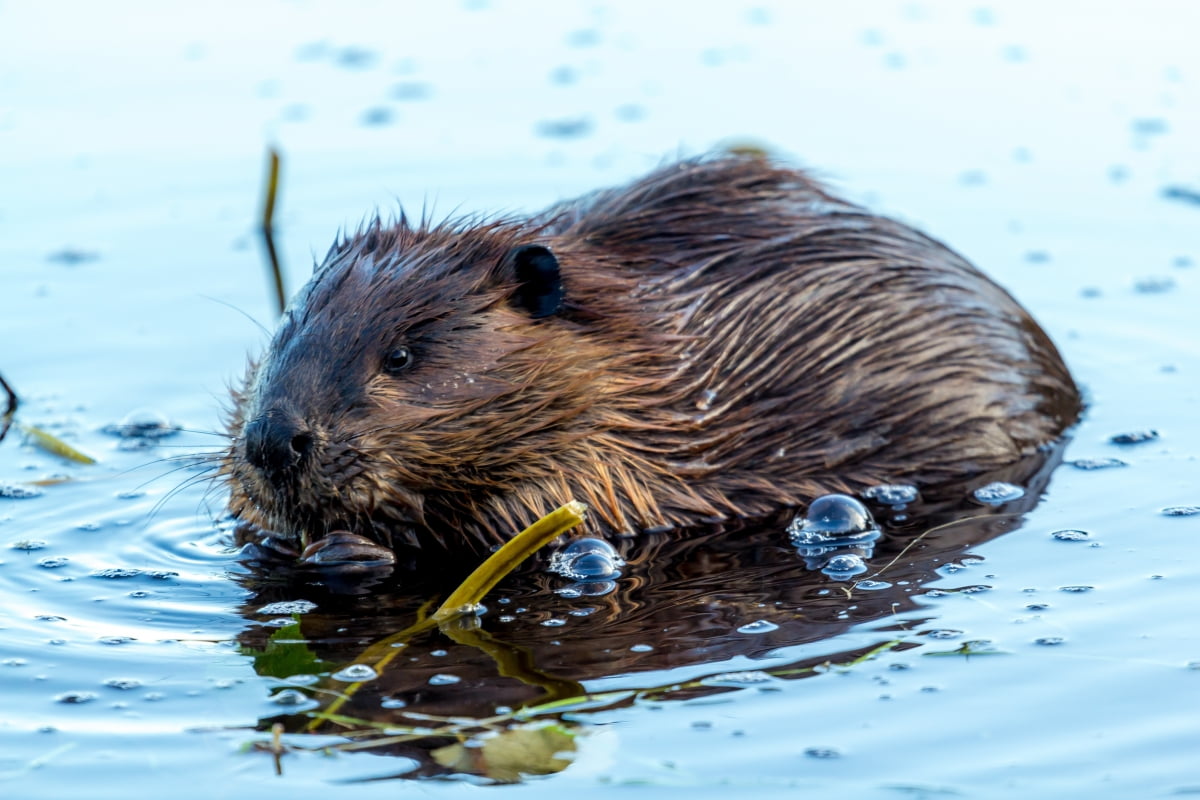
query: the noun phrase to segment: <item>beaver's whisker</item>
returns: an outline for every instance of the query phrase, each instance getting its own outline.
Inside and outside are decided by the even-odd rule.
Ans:
[[[147,514],[147,525],[153,520],[167,503],[183,492],[201,483],[207,482],[211,484],[218,476],[215,471],[211,471],[192,476],[174,486],[158,499]]]

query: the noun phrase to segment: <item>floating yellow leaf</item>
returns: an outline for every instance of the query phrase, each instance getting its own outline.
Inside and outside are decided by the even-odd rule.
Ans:
[[[49,433],[35,426],[30,426],[18,423],[17,427],[38,447],[54,455],[82,464],[96,464],[95,459],[81,452]]]

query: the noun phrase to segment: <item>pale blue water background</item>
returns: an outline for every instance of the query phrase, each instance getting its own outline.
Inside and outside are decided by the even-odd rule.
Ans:
[[[566,772],[503,791],[531,796],[624,794],[654,796],[673,786],[699,796],[820,794],[864,797],[1164,797],[1200,791],[1200,557],[1200,517],[1164,517],[1164,506],[1200,505],[1200,206],[1162,196],[1169,185],[1200,190],[1200,5],[1180,3],[759,3],[710,8],[686,3],[0,3],[0,371],[25,398],[21,420],[49,427],[102,460],[96,468],[75,467],[9,440],[0,445],[0,481],[26,481],[61,472],[87,479],[0,504],[0,792],[5,797],[236,797],[479,793],[469,783],[338,785],[398,770],[377,756],[292,756],[278,779],[265,756],[240,754],[272,688],[233,647],[243,592],[228,577],[235,564],[214,524],[222,497],[188,489],[147,514],[181,478],[145,483],[167,467],[132,469],[206,437],[177,438],[159,452],[125,452],[99,428],[147,407],[193,429],[216,429],[225,386],[264,337],[234,306],[269,326],[272,314],[253,230],[267,142],[286,155],[279,233],[293,289],[340,228],[355,226],[375,209],[530,210],[584,190],[625,180],[677,153],[698,153],[724,140],[755,140],[821,172],[843,193],[919,225],[969,256],[1023,300],[1057,341],[1091,400],[1066,458],[1121,457],[1128,468],[1087,472],[1064,466],[1022,529],[974,549],[983,561],[941,581],[947,587],[986,582],[991,592],[931,599],[919,616],[966,639],[991,639],[1009,655],[968,659],[924,658],[921,649],[884,657],[846,672],[654,710],[641,706],[605,713]],[[877,642],[879,622],[780,654],[766,665]],[[1151,427],[1160,440],[1124,450],[1106,442],[1109,435]],[[177,576],[104,579],[90,573],[110,567],[168,570]],[[584,120],[586,133],[570,138],[540,136],[540,123]],[[1086,529],[1099,546],[1053,541],[1051,530]],[[422,99],[392,100],[395,83],[425,86]],[[73,266],[50,258],[67,250],[97,256]],[[56,702],[68,692],[94,692],[88,704]],[[840,758],[806,757],[808,748],[833,748]],[[108,679],[137,679],[133,690],[105,686]]]

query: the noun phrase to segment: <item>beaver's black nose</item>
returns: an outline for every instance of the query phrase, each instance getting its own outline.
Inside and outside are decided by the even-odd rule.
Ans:
[[[314,446],[314,437],[310,429],[297,417],[277,409],[273,409],[247,423],[243,431],[245,457],[253,465],[272,477],[280,475],[300,466],[310,455]]]

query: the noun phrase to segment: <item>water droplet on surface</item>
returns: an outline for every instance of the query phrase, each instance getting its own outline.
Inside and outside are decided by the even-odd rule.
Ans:
[[[1068,462],[1075,468],[1087,471],[1115,468],[1128,466],[1127,462],[1114,458],[1084,458]]]
[[[844,579],[861,574],[867,570],[867,564],[861,556],[854,554],[840,554],[830,558],[821,571],[825,574],[838,579]]]
[[[650,652],[654,650],[654,646],[647,644],[634,644],[628,649],[632,652],[636,652],[641,653],[646,652]]]
[[[74,691],[60,694],[54,697],[56,702],[67,704],[81,704],[90,702],[96,699],[97,695],[93,692],[81,691]]]
[[[1083,593],[1092,591],[1094,587],[1089,585],[1069,585],[1060,587],[1060,591],[1068,593]]]
[[[855,588],[861,589],[867,591],[872,591],[883,590],[891,587],[893,584],[887,581],[867,580],[863,580],[855,583]]]
[[[34,551],[44,549],[47,545],[46,541],[34,540],[23,540],[12,543],[10,547],[15,550],[22,551]]]
[[[1035,644],[1043,646],[1054,646],[1063,644],[1065,640],[1063,637],[1051,636],[1046,637],[1041,637],[1034,640]]]
[[[619,569],[625,564],[614,548],[605,540],[593,538],[581,538],[573,541],[552,555],[547,570],[572,580],[580,581],[609,579],[619,576]]]
[[[1112,444],[1127,445],[1139,444],[1154,441],[1160,437],[1156,430],[1147,429],[1146,430],[1134,431],[1116,434],[1111,436],[1109,440]]]
[[[1163,508],[1161,512],[1164,516],[1173,517],[1186,517],[1200,515],[1200,506],[1186,505],[1188,506],[1171,506]]]
[[[1085,541],[1091,539],[1091,534],[1087,531],[1072,529],[1065,529],[1052,532],[1051,537],[1057,540],[1070,542]]]
[[[928,636],[933,639],[945,640],[957,638],[962,635],[962,631],[950,629],[935,629],[927,632]]]
[[[805,749],[804,754],[810,758],[819,759],[835,759],[841,757],[841,753],[837,750],[833,748],[817,747],[812,747]]]
[[[112,567],[110,568],[98,569],[90,573],[91,576],[106,579],[123,579],[136,577],[142,574],[142,570],[135,568],[124,568]]]
[[[297,706],[309,702],[309,697],[297,689],[283,689],[270,697],[270,702],[282,706]]]
[[[7,483],[0,483],[0,498],[7,499],[31,499],[41,496],[44,492],[38,487]]]
[[[761,619],[743,625],[737,628],[737,632],[745,634],[765,634],[777,630],[779,626],[774,623]]]
[[[542,621],[540,624],[546,627],[560,627],[566,625],[566,620],[562,618],[550,618]]]
[[[905,484],[883,484],[870,487],[863,492],[863,496],[869,500],[888,506],[902,506],[916,501],[920,494],[916,486]]]
[[[130,690],[139,688],[143,685],[141,680],[126,678],[112,678],[104,681],[103,684],[108,687],[120,690]]]
[[[1018,486],[1005,482],[997,481],[978,488],[972,493],[974,498],[979,502],[988,505],[1000,505],[1017,500],[1024,496],[1025,490]]]
[[[293,601],[282,601],[268,604],[259,608],[256,613],[269,615],[282,614],[302,614],[307,613],[317,608],[316,603],[308,600],[297,600]]]
[[[398,697],[386,697],[380,700],[380,707],[387,709],[397,709],[407,707],[407,701]]]
[[[172,424],[166,416],[158,412],[148,409],[138,409],[129,413],[118,423],[106,425],[102,428],[102,432],[125,439],[132,439],[153,440],[168,437],[177,433],[179,429],[177,425]]]
[[[450,685],[458,683],[462,680],[459,676],[448,674],[436,674],[431,676],[428,681],[429,685]]]
[[[64,556],[59,556],[57,557],[48,557],[40,559],[37,563],[40,568],[53,569],[62,567],[69,563],[69,559]]]
[[[378,677],[378,674],[374,668],[365,664],[352,664],[332,674],[331,677],[337,680],[348,682],[362,682],[372,680]]]

